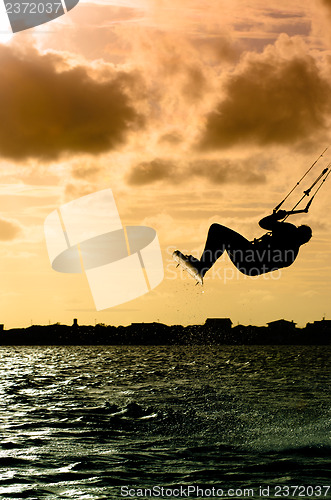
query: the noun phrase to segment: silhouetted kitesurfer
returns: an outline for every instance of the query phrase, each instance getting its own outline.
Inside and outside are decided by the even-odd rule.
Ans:
[[[180,265],[200,283],[203,284],[203,278],[206,273],[222,255],[226,251],[234,265],[245,275],[254,276],[266,273],[290,266],[295,260],[301,246],[309,241],[313,235],[310,227],[306,225],[296,226],[285,221],[290,215],[307,213],[315,197],[331,173],[331,162],[323,170],[308,188],[303,191],[303,195],[290,211],[280,210],[280,208],[308,174],[327,150],[327,147],[320,156],[314,162],[285,197],[274,209],[272,214],[259,220],[260,227],[269,231],[260,238],[250,241],[237,232],[227,227],[215,223],[210,226],[204,250],[199,260],[191,255],[184,255],[177,249],[173,254],[174,260]],[[296,209],[306,197],[311,197],[304,209]]]
[[[210,226],[204,250],[199,261],[191,255],[185,256],[178,251],[174,252],[174,257],[181,259],[186,266],[197,273],[196,279],[202,283],[202,279],[206,273],[222,255],[226,251],[230,259],[240,272],[246,275],[255,276],[290,266],[297,257],[300,246],[306,243],[311,239],[312,231],[310,227],[306,225],[297,226],[293,224],[281,221],[291,213],[284,210],[280,210],[258,221],[261,227],[270,231],[260,238],[250,241],[234,230],[216,223]]]

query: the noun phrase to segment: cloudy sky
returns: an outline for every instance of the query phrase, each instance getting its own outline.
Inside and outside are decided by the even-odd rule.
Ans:
[[[269,213],[329,144],[330,148],[318,162],[307,183],[311,182],[331,160],[331,0],[280,0],[276,3],[259,0],[181,0],[117,0],[91,3],[82,1],[71,12],[44,26],[11,35],[5,13],[1,12],[0,57],[0,213],[1,322],[6,328],[58,322],[70,324],[74,316],[82,324],[101,322],[113,325],[157,321],[172,324],[200,324],[208,317],[230,317],[234,323],[261,325],[283,317],[304,326],[306,322],[331,317],[330,184],[326,183],[307,215],[292,217],[293,223],[307,223],[313,228],[313,240],[302,248],[295,264],[281,272],[250,279],[237,273],[226,257],[216,264],[202,290],[176,270],[170,255],[175,248],[199,256],[209,226],[214,221],[231,227],[250,239],[261,236],[258,220]],[[50,266],[42,227],[46,216],[63,203],[105,188],[112,188],[123,225],[148,225],[157,230],[164,258],[165,280],[145,297],[96,313],[85,275],[56,273]],[[285,208],[291,208],[307,184],[291,198]]]

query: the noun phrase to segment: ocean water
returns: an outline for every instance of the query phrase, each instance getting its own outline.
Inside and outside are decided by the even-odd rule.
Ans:
[[[331,427],[330,402],[330,347],[289,346],[114,346],[18,347],[0,347],[1,396],[0,401],[1,430],[0,453],[0,499],[80,499],[161,498],[331,498],[330,475]]]

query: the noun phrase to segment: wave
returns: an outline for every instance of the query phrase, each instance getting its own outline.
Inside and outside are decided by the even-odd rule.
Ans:
[[[261,452],[284,451],[298,453],[301,449],[303,454],[316,453],[324,454],[331,445],[331,441],[327,432],[329,425],[327,414],[321,414],[318,419],[307,423],[307,415],[295,414],[291,415],[287,414],[262,412],[258,415],[234,401],[222,402],[222,408],[209,405],[196,409],[190,404],[183,404],[181,408],[162,405],[145,406],[137,402],[132,401],[123,406],[108,402],[102,406],[92,407],[70,408],[57,411],[55,417],[51,418],[50,414],[44,417],[43,425],[51,426],[63,435],[77,431],[82,436],[98,436],[116,434],[122,434],[134,436],[145,435],[151,439],[159,437],[193,441],[203,439],[207,444],[211,443],[221,446],[244,450]]]

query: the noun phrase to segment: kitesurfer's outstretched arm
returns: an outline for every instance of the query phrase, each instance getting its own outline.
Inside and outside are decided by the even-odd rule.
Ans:
[[[279,220],[280,221],[285,218],[288,213],[286,210],[279,210],[279,211],[272,214],[263,218],[259,221],[259,224],[261,228],[269,230],[273,230],[274,229],[276,225],[280,224]]]

